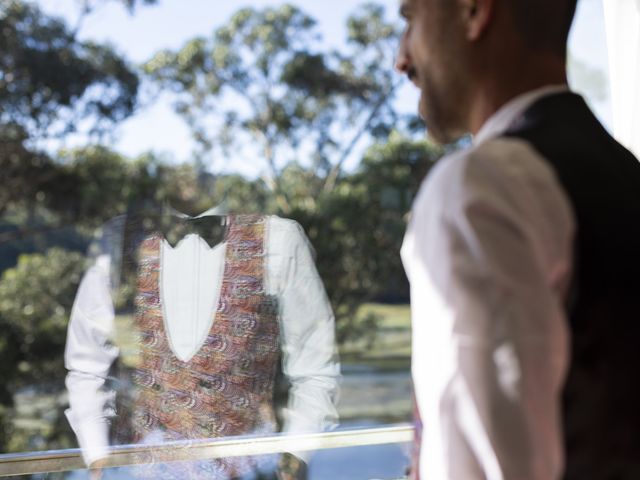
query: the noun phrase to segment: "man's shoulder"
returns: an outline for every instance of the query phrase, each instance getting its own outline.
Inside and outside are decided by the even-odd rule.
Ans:
[[[440,159],[422,184],[420,196],[439,196],[451,199],[462,198],[471,191],[488,186],[499,186],[503,181],[513,182],[524,181],[529,177],[534,178],[550,174],[549,169],[538,153],[525,141],[515,138],[497,137],[455,152]]]
[[[269,254],[274,255],[291,256],[296,254],[301,249],[311,251],[314,258],[315,256],[315,250],[310,242],[304,229],[298,221],[273,215],[267,215],[268,229],[267,235]]]

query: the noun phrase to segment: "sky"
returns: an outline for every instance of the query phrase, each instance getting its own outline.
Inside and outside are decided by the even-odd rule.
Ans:
[[[208,36],[237,10],[246,6],[257,8],[283,4],[281,0],[160,0],[156,6],[140,6],[132,16],[117,2],[106,2],[83,22],[79,37],[111,44],[131,62],[139,64],[149,59],[156,52],[163,49],[177,49],[194,36]],[[193,147],[190,135],[184,123],[173,111],[169,97],[161,97],[157,102],[140,110],[133,116],[119,125],[115,133],[113,148],[128,156],[134,157],[150,150],[164,155],[173,162],[188,161]],[[582,63],[603,73],[606,80],[607,58],[601,0],[580,0],[577,17],[570,38],[570,53]],[[340,48],[345,37],[344,20],[360,2],[354,0],[288,0],[316,19],[326,46]],[[36,2],[45,12],[61,16],[73,26],[77,21],[79,0],[37,0]],[[398,96],[398,109],[407,112],[415,112],[419,93],[407,82]],[[219,167],[218,171],[235,171],[252,176],[259,174],[255,165],[230,161]],[[610,124],[611,115],[607,91],[603,100],[592,99],[591,103],[605,124]],[[376,0],[386,7],[389,18],[399,20],[397,14],[398,0]],[[82,139],[70,137],[63,144],[50,144],[51,149],[82,143]],[[580,83],[584,80],[570,73],[574,88],[589,94]]]

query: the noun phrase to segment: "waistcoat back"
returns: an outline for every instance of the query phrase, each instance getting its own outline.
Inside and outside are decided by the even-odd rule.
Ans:
[[[549,162],[569,197],[577,223],[574,257],[574,275],[567,310],[572,338],[571,345],[571,365],[564,392],[564,429],[567,460],[566,479],[640,479],[640,384],[635,378],[635,370],[640,364],[640,219],[640,164],[634,156],[612,138],[595,118],[581,97],[567,92],[543,98],[526,111],[504,135],[525,140]]]

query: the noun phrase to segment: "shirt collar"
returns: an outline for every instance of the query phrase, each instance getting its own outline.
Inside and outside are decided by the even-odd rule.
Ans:
[[[477,134],[473,137],[473,143],[477,145],[506,131],[519,115],[526,111],[529,107],[542,98],[547,96],[570,91],[568,85],[550,85],[533,90],[517,96],[512,99],[495,112],[483,125]]]
[[[214,216],[224,216],[229,214],[228,202],[227,202],[226,195],[222,202],[195,216],[191,216],[177,210],[168,204],[165,206],[164,213],[184,220],[191,219],[200,219],[205,217]]]

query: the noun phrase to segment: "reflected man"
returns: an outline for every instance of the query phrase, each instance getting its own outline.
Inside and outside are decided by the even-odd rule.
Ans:
[[[159,444],[170,441],[271,434],[275,432],[298,433],[331,429],[337,422],[335,403],[339,366],[335,355],[333,314],[315,267],[309,243],[298,223],[273,216],[221,214],[214,209],[195,218],[173,212],[156,215],[130,215],[116,219],[105,227],[94,265],[87,272],[78,291],[69,328],[66,353],[67,379],[71,407],[67,414],[88,465],[99,465],[108,453],[108,445],[127,443]],[[305,454],[293,452],[282,456],[277,468],[273,457],[244,457],[139,468],[135,475],[157,478],[276,478],[305,478]],[[286,407],[277,413],[273,398],[278,396],[277,378],[288,380]],[[283,419],[281,429],[277,425],[277,414]]]

